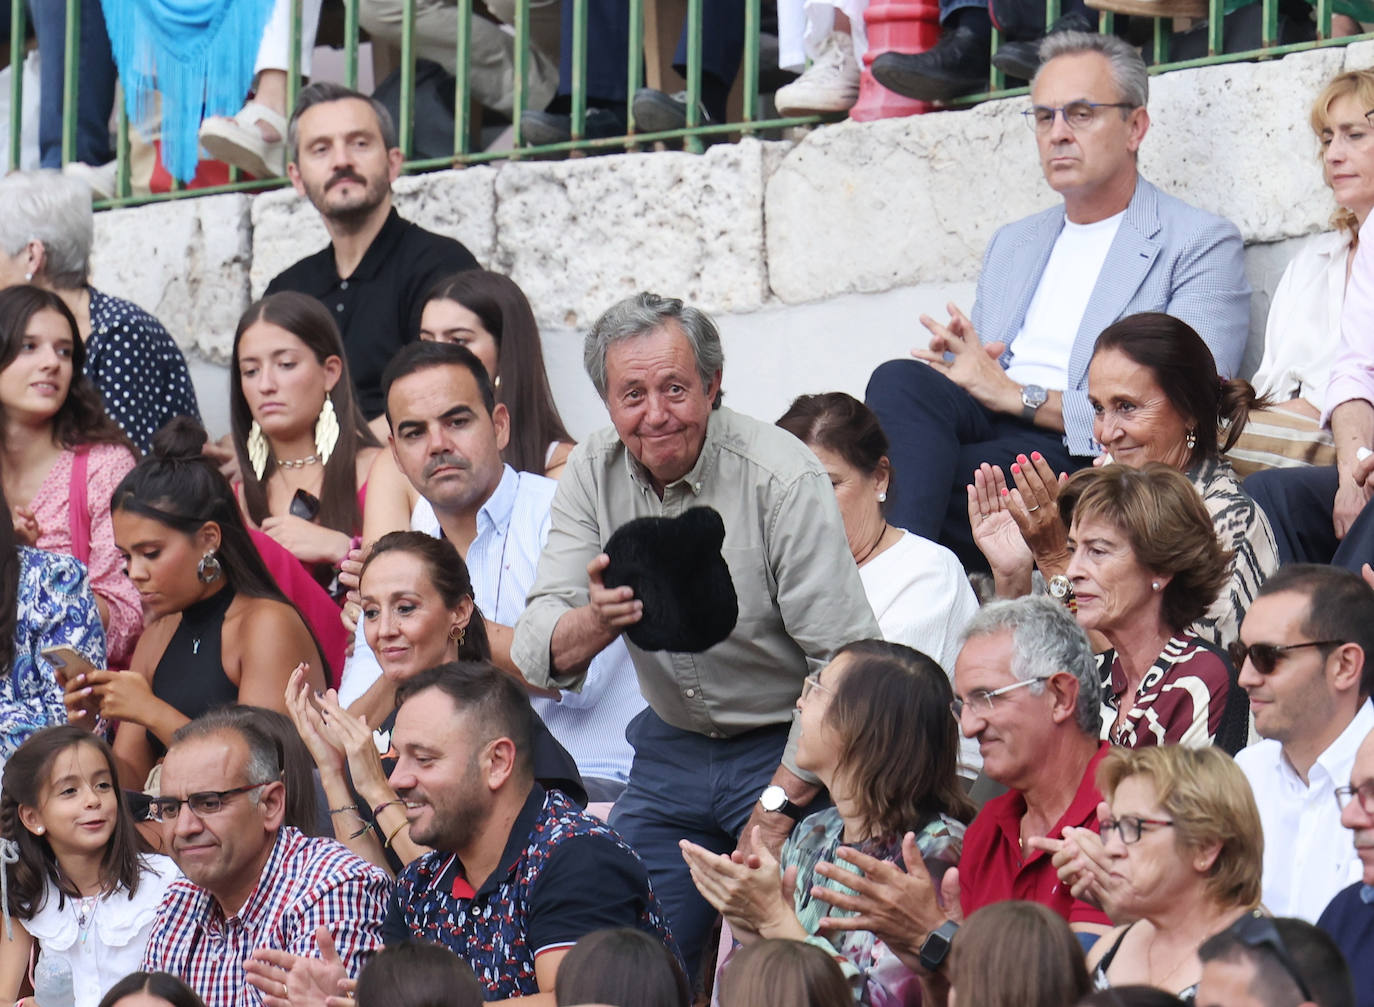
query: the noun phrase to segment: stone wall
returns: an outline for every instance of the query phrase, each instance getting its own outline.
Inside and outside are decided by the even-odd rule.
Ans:
[[[859,393],[871,367],[921,340],[916,314],[937,311],[951,298],[968,307],[983,248],[996,226],[1055,202],[1042,178],[1020,98],[989,102],[968,110],[867,123],[844,122],[808,132],[800,141],[722,143],[700,156],[665,152],[485,166],[400,179],[394,189],[401,214],[464,242],[483,265],[509,273],[528,294],[541,322],[556,394],[576,434],[600,424],[605,417],[580,370],[578,332],[611,302],[644,287],[686,297],[719,317],[729,358],[725,391],[758,415],[775,415],[794,393],[836,387]],[[1250,361],[1256,360],[1267,299],[1294,247],[1287,240],[1322,230],[1335,206],[1322,182],[1306,113],[1313,94],[1337,71],[1374,64],[1374,42],[1291,55],[1281,60],[1182,70],[1151,79],[1151,128],[1141,152],[1141,171],[1163,189],[1236,222],[1247,242],[1247,267],[1257,291]],[[278,271],[328,240],[313,208],[289,189],[256,196],[228,195],[176,201],[97,215],[94,283],[156,313],[186,350],[211,365],[226,362],[238,314]],[[223,392],[217,367],[195,366],[209,424],[216,429]]]

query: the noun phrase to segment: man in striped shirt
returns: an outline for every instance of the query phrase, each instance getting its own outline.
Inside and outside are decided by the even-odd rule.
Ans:
[[[381,928],[391,887],[388,876],[331,839],[311,838],[284,823],[285,799],[280,746],[257,727],[213,712],[180,728],[163,762],[160,797],[152,802],[153,817],[162,823],[165,846],[186,877],[172,885],[164,899],[142,966],[144,970],[170,972],[185,981],[209,1007],[255,1007],[286,995],[285,978],[267,980],[271,989],[249,986],[243,964],[256,949],[269,948],[306,956],[316,953],[316,928],[326,927],[348,974],[355,977],[369,954],[381,945]]]

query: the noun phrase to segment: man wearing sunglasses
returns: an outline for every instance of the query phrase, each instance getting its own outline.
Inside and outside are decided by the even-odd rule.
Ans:
[[[1374,680],[1374,591],[1355,574],[1336,567],[1297,565],[1283,567],[1266,581],[1242,623],[1239,645],[1231,649],[1240,684],[1247,692],[1255,730],[1263,740],[1238,753],[1236,760],[1252,786],[1264,829],[1263,903],[1271,912],[1315,922],[1335,894],[1361,877],[1361,864],[1344,829],[1333,790],[1350,782],[1357,748],[1374,727],[1374,707],[1368,699]]]
[[[146,971],[166,971],[184,980],[209,1007],[238,1007],[256,998],[245,999],[245,963],[253,952],[266,948],[304,956],[316,953],[316,928],[326,927],[343,967],[355,978],[370,953],[382,945],[382,927],[391,887],[388,875],[330,839],[311,838],[284,823],[285,795],[279,746],[257,727],[213,712],[179,729],[162,765],[161,796],[152,800],[152,819],[161,823],[164,846],[186,877],[173,884],[164,898],[142,965]],[[258,990],[270,997],[286,997],[285,973],[254,980]]]
[[[1257,913],[1241,917],[1235,924],[1204,942],[1197,951],[1204,968],[1195,999],[1197,1007],[1352,1007],[1356,1004],[1350,971],[1338,948],[1327,935],[1307,922],[1290,918],[1273,918]]]
[[[1357,1007],[1374,1007],[1374,732],[1364,739],[1357,753],[1349,784],[1336,789],[1335,796],[1342,809],[1341,821],[1352,833],[1353,844],[1362,864],[1362,879],[1336,895],[1318,920],[1318,926],[1332,937],[1350,965],[1355,985]]]

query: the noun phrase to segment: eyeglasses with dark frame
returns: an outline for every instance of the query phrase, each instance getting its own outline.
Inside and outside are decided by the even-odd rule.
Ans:
[[[1258,673],[1267,676],[1273,673],[1281,657],[1289,651],[1312,647],[1331,648],[1345,645],[1348,641],[1334,640],[1308,641],[1284,645],[1261,643],[1247,645],[1238,640],[1228,645],[1228,653],[1238,674],[1247,658]]]
[[[1342,811],[1354,800],[1358,800],[1359,805],[1365,814],[1374,816],[1374,778],[1370,778],[1358,785],[1353,785],[1337,787],[1334,791],[1338,805]]]
[[[183,804],[188,805],[193,813],[199,818],[211,816],[221,811],[228,798],[267,786],[276,780],[256,783],[221,791],[196,792],[184,798],[160,797],[152,799],[149,805],[149,817],[155,821],[168,822],[173,821],[178,817]]]
[[[1272,919],[1255,910],[1239,919],[1228,928],[1229,932],[1248,948],[1268,950],[1298,987],[1304,1002],[1315,1002],[1309,986],[1300,973]]]
[[[1145,826],[1164,827],[1172,827],[1175,823],[1171,820],[1150,819],[1137,816],[1124,816],[1118,819],[1108,819],[1100,822],[1100,833],[1105,838],[1108,833],[1115,830],[1125,845],[1132,845],[1140,841],[1145,831]]]
[[[961,720],[962,712],[966,706],[972,707],[975,711],[985,708],[986,712],[991,712],[994,708],[994,699],[1025,686],[1046,681],[1046,678],[1032,678],[1018,681],[1004,687],[992,691],[982,690],[976,691],[966,698],[956,696],[954,700],[950,702],[949,708],[956,721]]]
[[[1058,107],[1044,106],[1038,105],[1021,112],[1030,129],[1038,134],[1047,133],[1052,129],[1056,116],[1062,114],[1067,127],[1072,131],[1089,128],[1095,123],[1098,117],[1098,110],[1103,108],[1134,109],[1136,105],[1128,102],[1103,103],[1084,101],[1074,101]]]

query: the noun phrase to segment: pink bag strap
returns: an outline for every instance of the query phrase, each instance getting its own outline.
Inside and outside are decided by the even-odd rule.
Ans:
[[[89,505],[87,480],[89,453],[89,446],[84,445],[75,449],[72,465],[68,506],[72,555],[84,563],[89,563],[91,539],[91,517]]]

